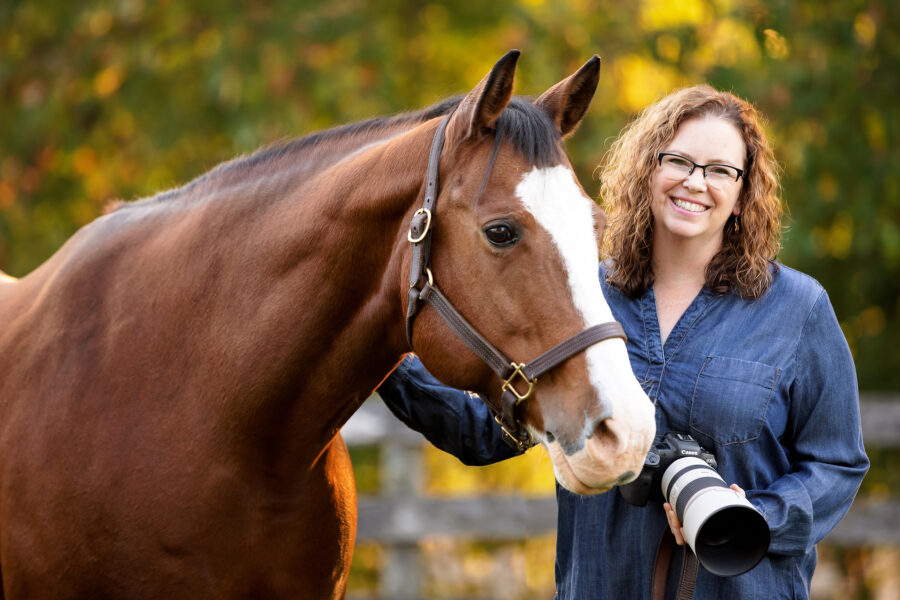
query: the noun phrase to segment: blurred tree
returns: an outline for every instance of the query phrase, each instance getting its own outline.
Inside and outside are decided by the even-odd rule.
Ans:
[[[0,267],[21,276],[42,262],[80,226],[94,218],[109,200],[136,198],[183,183],[225,159],[273,141],[373,116],[418,108],[471,87],[509,47],[524,49],[517,91],[536,95],[597,52],[604,58],[605,68],[596,102],[580,132],[568,143],[575,165],[590,192],[597,192],[592,170],[627,118],[674,87],[705,81],[751,99],[768,115],[778,157],[784,164],[784,195],[792,211],[782,260],[817,277],[829,291],[857,360],[862,388],[900,389],[900,356],[889,341],[900,335],[900,186],[897,165],[898,6],[881,0],[783,2],[772,0],[698,0],[619,3],[608,0],[503,0],[481,4],[413,0],[266,2],[91,1],[82,3],[12,1],[0,5]]]

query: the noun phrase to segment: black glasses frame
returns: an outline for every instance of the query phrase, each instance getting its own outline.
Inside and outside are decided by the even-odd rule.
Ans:
[[[673,156],[684,160],[692,165],[691,169],[686,173],[689,177],[697,167],[701,168],[705,180],[707,177],[706,167],[717,166],[730,168],[738,171],[734,181],[740,180],[744,173],[744,169],[739,168],[732,165],[721,163],[714,163],[703,165],[695,162],[688,158],[676,153],[666,152],[660,152],[657,154],[658,164],[660,167],[664,156]]]

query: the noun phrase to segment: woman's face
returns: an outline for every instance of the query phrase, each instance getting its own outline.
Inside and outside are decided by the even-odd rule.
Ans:
[[[740,213],[739,196],[744,180],[725,176],[730,169],[710,166],[705,177],[702,168],[696,167],[689,176],[686,171],[691,165],[685,158],[702,165],[727,165],[744,170],[746,149],[740,132],[733,124],[719,117],[702,117],[685,121],[678,129],[675,136],[661,151],[678,155],[664,160],[661,167],[658,162],[650,182],[652,198],[651,208],[654,219],[654,236],[658,242],[667,237],[675,241],[694,240],[721,245],[724,226],[730,215]]]

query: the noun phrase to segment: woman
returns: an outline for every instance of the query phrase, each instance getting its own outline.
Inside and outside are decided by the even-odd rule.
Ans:
[[[649,107],[618,137],[602,168],[602,192],[608,219],[600,277],[613,314],[626,330],[632,369],[656,407],[658,437],[669,431],[689,433],[717,458],[718,471],[764,515],[772,533],[769,551],[757,567],[740,576],[720,578],[700,568],[694,598],[809,598],[817,544],[846,513],[868,467],[861,436],[856,378],[852,358],[825,291],[811,278],[774,261],[782,228],[776,164],[755,109],[743,100],[704,85],[677,91]],[[680,524],[670,506],[651,501],[644,508],[627,504],[618,489],[593,497],[578,497],[557,486],[558,518],[556,578],[558,599],[649,598],[654,560],[661,532],[670,527],[679,545],[684,542]],[[378,391],[397,416],[469,465],[491,462],[511,456],[484,405],[467,394],[443,387],[428,375],[414,357],[407,357]],[[667,597],[674,595],[678,577],[668,577]]]

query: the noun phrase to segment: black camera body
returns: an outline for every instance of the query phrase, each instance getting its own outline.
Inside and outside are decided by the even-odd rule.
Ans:
[[[687,457],[695,457],[705,462],[714,471],[717,467],[715,456],[706,450],[689,434],[676,432],[667,432],[662,440],[649,451],[641,472],[635,480],[625,485],[619,486],[619,490],[626,501],[635,506],[645,506],[648,500],[665,501],[661,488],[662,477],[668,467],[676,460]]]

